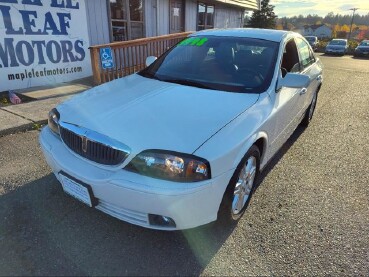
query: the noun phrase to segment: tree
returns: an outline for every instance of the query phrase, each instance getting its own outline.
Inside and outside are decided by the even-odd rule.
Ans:
[[[336,25],[333,25],[332,30],[332,36],[333,38],[337,38],[337,34],[340,30],[340,26],[338,24],[334,24]]]
[[[276,27],[277,30],[283,30],[284,28],[282,24],[277,24]]]
[[[261,0],[261,9],[259,10],[254,11],[250,19],[247,24],[247,27],[273,29],[276,27],[276,19],[277,17],[274,12],[274,6],[269,4],[269,0]]]
[[[325,22],[323,23],[333,24],[337,24],[337,22],[335,20],[335,16],[333,12],[331,12],[329,13],[325,16],[323,21]]]
[[[336,38],[346,39],[348,35],[346,31],[338,31],[336,35]]]

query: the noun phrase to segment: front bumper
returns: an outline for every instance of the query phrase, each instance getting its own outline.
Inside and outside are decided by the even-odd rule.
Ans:
[[[68,149],[59,138],[54,135],[49,128],[45,127],[41,132],[39,141],[47,162],[58,180],[61,182],[60,172],[64,172],[78,180],[91,186],[94,197],[98,199],[97,209],[126,222],[149,228],[166,230],[187,229],[206,224],[217,219],[217,214],[223,194],[233,172],[229,172],[207,181],[191,183],[179,183],[155,179],[127,171],[120,168],[103,166],[85,160]],[[169,217],[174,220],[176,227],[168,227],[149,224],[149,214],[159,215]]]
[[[369,50],[367,51],[355,51],[354,56],[369,57]]]
[[[346,51],[345,49],[326,49],[325,52],[327,54],[338,54],[343,55],[347,52]]]

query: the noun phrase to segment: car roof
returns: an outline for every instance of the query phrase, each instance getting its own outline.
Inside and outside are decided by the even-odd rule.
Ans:
[[[283,38],[290,34],[299,35],[296,33],[288,31],[276,30],[265,29],[249,28],[235,28],[233,29],[210,29],[197,32],[191,35],[192,36],[200,35],[213,36],[236,37],[240,37],[260,39],[278,42],[282,41]]]

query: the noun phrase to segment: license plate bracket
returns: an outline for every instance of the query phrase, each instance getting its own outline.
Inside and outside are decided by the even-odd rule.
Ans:
[[[66,193],[87,205],[90,207],[94,207],[98,204],[98,200],[94,197],[93,192],[91,186],[73,177],[66,173],[61,171],[59,174],[61,180],[61,184],[64,191]]]

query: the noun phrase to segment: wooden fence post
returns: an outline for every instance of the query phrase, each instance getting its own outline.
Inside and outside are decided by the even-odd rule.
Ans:
[[[100,85],[101,84],[101,80],[99,56],[99,48],[94,47],[90,47],[91,63],[93,75],[94,84],[96,85]]]

